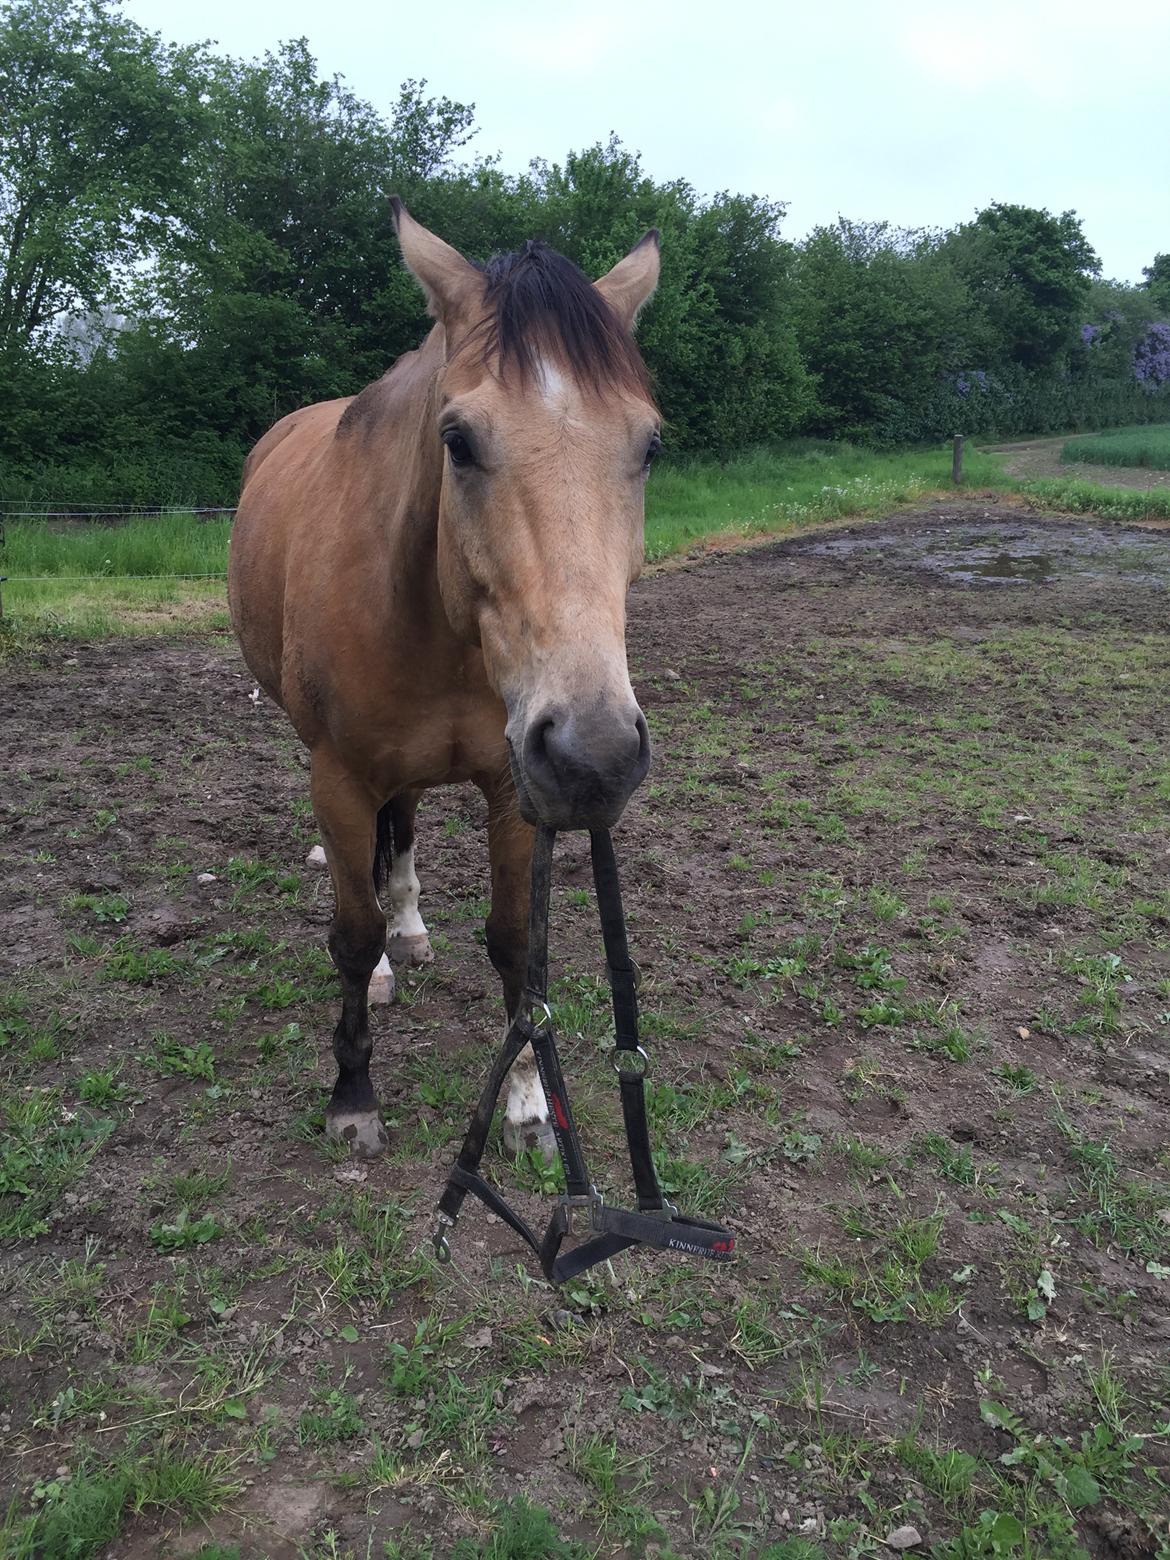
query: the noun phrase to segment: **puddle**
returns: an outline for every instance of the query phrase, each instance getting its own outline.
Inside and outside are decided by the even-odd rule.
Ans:
[[[1044,586],[1065,579],[1096,579],[1165,587],[1170,583],[1170,536],[1085,526],[1009,524],[1000,521],[981,527],[930,524],[841,535],[814,544],[807,550],[818,555],[878,566],[881,570],[924,572],[952,583],[980,588]]]
[[[975,578],[1007,582],[1042,583],[1050,579],[1056,571],[1055,561],[1050,555],[1019,552],[1001,551],[982,561],[971,563],[969,567],[956,567],[945,570],[953,578]]]

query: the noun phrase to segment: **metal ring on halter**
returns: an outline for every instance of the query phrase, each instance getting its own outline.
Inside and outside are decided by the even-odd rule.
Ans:
[[[436,1216],[436,1222],[432,1237],[432,1244],[435,1257],[440,1264],[446,1264],[452,1259],[447,1234],[447,1230],[454,1228],[456,1220],[439,1209]]]
[[[551,1008],[545,999],[529,997],[527,1001],[529,1022],[534,1030],[539,1030],[552,1027],[553,1019]]]
[[[650,1059],[644,1048],[639,1044],[636,1048],[617,1048],[614,1053],[613,1066],[615,1073],[623,1080],[640,1081],[648,1075],[650,1068]],[[627,1066],[627,1059],[639,1058],[638,1064],[633,1067]]]

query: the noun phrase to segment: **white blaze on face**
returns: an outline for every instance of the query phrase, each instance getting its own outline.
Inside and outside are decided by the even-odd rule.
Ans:
[[[427,930],[418,909],[420,884],[414,869],[414,847],[395,855],[388,883],[388,896],[389,932],[391,936],[407,937],[426,936]]]
[[[565,376],[556,365],[542,358],[536,364],[536,380],[542,397],[546,403],[568,410],[570,385]]]

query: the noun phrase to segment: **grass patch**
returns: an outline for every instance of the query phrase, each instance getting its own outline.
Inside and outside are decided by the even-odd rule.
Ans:
[[[60,1195],[78,1179],[90,1159],[113,1130],[114,1120],[87,1112],[75,1113],[63,1108],[56,1090],[32,1090],[20,1093],[13,1091],[0,1095],[0,1239],[28,1239],[47,1230],[46,1216]]]
[[[1102,518],[1124,521],[1137,521],[1154,518],[1170,518],[1170,488],[1145,489],[1131,488],[1114,488],[1071,478],[1035,478],[1016,483],[1006,478],[1002,485],[1022,494],[1031,507],[1043,510],[1052,510],[1095,515]]]
[[[1080,462],[1128,467],[1142,467],[1170,471],[1170,424],[1124,428],[1068,440],[1061,449],[1062,463]]]
[[[751,537],[791,533],[828,519],[886,512],[929,491],[950,487],[950,446],[905,452],[877,452],[846,444],[797,441],[782,448],[748,453],[724,463],[696,460],[664,463],[656,470],[647,492],[646,553],[650,561],[664,558],[713,536]],[[967,452],[966,477],[970,486],[1005,482],[997,458],[974,450]]]
[[[0,1522],[0,1552],[12,1560],[31,1560],[42,1555],[82,1560],[100,1553],[118,1536],[127,1517],[149,1511],[190,1520],[201,1519],[221,1509],[240,1487],[231,1477],[228,1458],[220,1452],[205,1456],[161,1450],[148,1457],[129,1455],[111,1466],[83,1468],[67,1479],[59,1478],[39,1487],[40,1509],[21,1519],[12,1512]]]
[[[58,527],[42,519],[8,520],[0,555],[0,572],[9,577],[4,584],[6,614],[16,623],[81,637],[98,637],[156,626],[165,629],[190,620],[205,628],[227,627],[225,588],[224,576],[231,523],[229,515],[200,519],[185,511],[156,516],[137,517],[118,524],[74,524]]]

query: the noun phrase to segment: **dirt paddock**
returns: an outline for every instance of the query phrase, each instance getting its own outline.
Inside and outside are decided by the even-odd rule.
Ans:
[[[1170,1556],[1170,742],[1170,534],[956,503],[742,553],[698,557],[635,588],[629,625],[633,677],[656,743],[653,771],[616,835],[653,1066],[653,1117],[663,1180],[682,1207],[732,1223],[741,1253],[730,1268],[632,1256],[552,1294],[507,1229],[469,1200],[447,1269],[430,1260],[431,1209],[502,1022],[499,992],[482,947],[487,872],[479,796],[436,792],[421,808],[417,870],[438,960],[375,1014],[375,1073],[392,1142],[384,1161],[350,1165],[321,1136],[336,996],[324,942],[330,889],[304,858],[315,840],[303,758],[278,709],[259,701],[231,643],[221,638],[53,643],[5,664],[0,747],[0,1459],[12,1502],[0,1555],[267,1556],[767,1556],[774,1560],[912,1552],[948,1557]],[[588,1150],[608,1197],[629,1198],[584,841],[560,841],[552,933],[557,1017]],[[489,1170],[536,1218],[556,1176],[492,1149]]]

